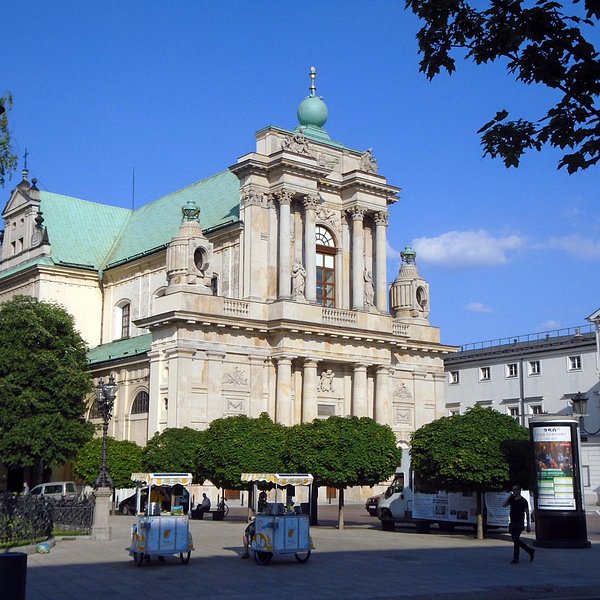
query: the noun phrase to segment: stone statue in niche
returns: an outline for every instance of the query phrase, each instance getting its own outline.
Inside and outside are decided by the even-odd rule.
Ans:
[[[372,274],[369,270],[365,268],[364,271],[364,280],[365,284],[364,289],[364,303],[366,307],[374,307],[374,286]]]
[[[330,393],[334,391],[333,388],[334,373],[332,369],[328,369],[321,374],[320,379],[318,386],[318,391],[324,392],[328,392]]]
[[[306,271],[303,266],[299,261],[296,261],[292,268],[292,280],[293,284],[292,291],[292,296],[295,298],[305,298],[305,289]]]

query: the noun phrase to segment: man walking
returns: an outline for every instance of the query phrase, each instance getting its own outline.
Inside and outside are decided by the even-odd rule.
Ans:
[[[509,532],[514,543],[513,558],[510,564],[515,564],[519,563],[519,559],[520,547],[529,554],[530,561],[534,560],[535,550],[529,546],[520,539],[521,534],[525,528],[528,534],[531,531],[530,526],[530,519],[529,508],[527,500],[521,496],[521,490],[520,486],[514,485],[511,494],[502,505],[505,507],[510,506],[510,517]]]

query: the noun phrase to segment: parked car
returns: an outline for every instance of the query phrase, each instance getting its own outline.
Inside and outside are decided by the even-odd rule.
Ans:
[[[368,513],[372,516],[377,516],[377,508],[380,500],[383,496],[383,494],[379,494],[368,498],[366,502],[365,507]]]
[[[118,506],[118,510],[120,514],[125,515],[135,515],[137,506],[137,495],[135,492],[134,494],[121,501]],[[142,513],[145,509],[147,501],[147,489],[143,489],[141,493],[141,507],[140,509]]]
[[[160,502],[161,510],[166,511],[171,510],[171,501],[173,490],[172,488],[165,488],[157,486],[152,486],[152,502]],[[137,501],[135,493],[120,502],[118,506],[118,512],[123,515],[136,515]],[[147,488],[142,488],[141,495],[140,511],[144,513],[146,506],[148,493]],[[180,503],[184,506],[184,514],[187,514],[188,510],[187,490],[183,490],[181,496],[184,498],[179,498]],[[172,497],[177,501],[177,496]]]
[[[31,489],[30,494],[33,495],[42,495],[55,500],[76,500],[78,496],[76,485],[73,481],[60,481],[56,482],[49,482],[40,484]]]

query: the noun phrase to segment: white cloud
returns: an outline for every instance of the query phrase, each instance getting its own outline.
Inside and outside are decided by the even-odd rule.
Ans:
[[[386,252],[387,256],[387,260],[394,260],[399,261],[401,260],[400,251],[399,251],[392,247],[388,239],[387,244]]]
[[[490,266],[506,264],[509,260],[508,252],[519,249],[524,245],[524,241],[521,237],[514,235],[503,237],[494,237],[484,230],[477,231],[451,231],[432,238],[418,238],[413,241],[413,246],[417,254],[417,261],[440,266],[461,268],[467,266]]]
[[[477,302],[472,302],[465,305],[465,309],[472,312],[487,313],[493,313],[494,309],[481,303]]]
[[[559,321],[553,320],[549,320],[541,324],[538,330],[541,331],[550,331],[554,330],[561,329],[561,324]]]
[[[579,258],[592,260],[600,258],[600,240],[588,239],[574,233],[573,235],[561,237],[553,237],[539,245],[542,249],[546,248],[562,250],[571,255]]]

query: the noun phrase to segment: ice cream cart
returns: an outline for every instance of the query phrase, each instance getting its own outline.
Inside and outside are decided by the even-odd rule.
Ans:
[[[184,513],[184,506],[171,504],[171,511],[162,511],[160,503],[152,502],[152,486],[170,487],[181,486],[189,491],[189,487],[192,483],[192,475],[188,473],[153,473],[141,474],[137,473],[132,475],[132,479],[138,483],[138,496],[140,491],[139,483],[148,485],[148,501],[145,511],[137,517],[137,522],[132,526],[129,553],[133,558],[136,566],[140,566],[152,557],[157,557],[162,561],[166,555],[178,554],[182,563],[187,564],[194,549],[192,537],[189,528],[189,518]]]
[[[294,506],[290,503],[279,502],[279,497],[284,495],[283,487],[292,486],[304,486],[308,488],[308,496],[310,500],[310,489],[313,482],[313,476],[309,474],[243,473],[240,480],[254,484],[254,490],[253,499],[257,497],[257,488],[259,483],[274,485],[274,501],[266,503],[263,511],[256,514],[250,548],[253,552],[256,562],[263,565],[268,563],[274,555],[293,554],[298,562],[305,563],[310,558],[312,545],[310,533],[310,514],[304,514],[299,506]],[[308,501],[304,506],[311,506]]]

